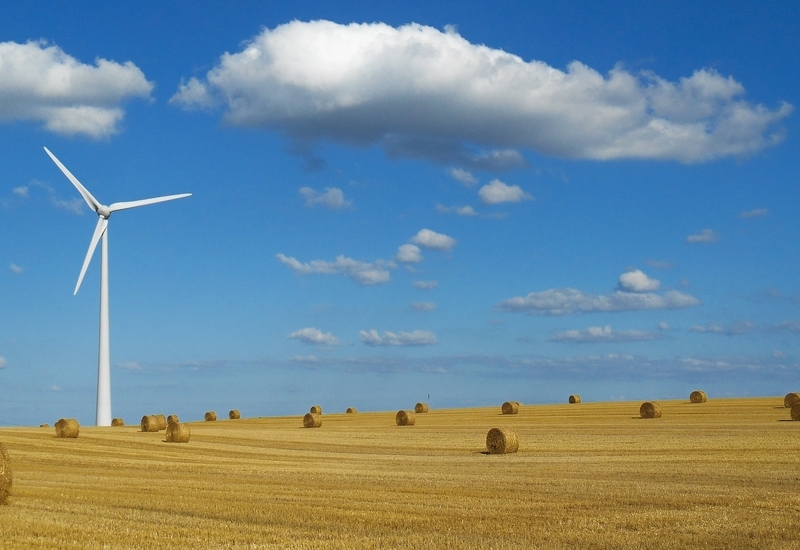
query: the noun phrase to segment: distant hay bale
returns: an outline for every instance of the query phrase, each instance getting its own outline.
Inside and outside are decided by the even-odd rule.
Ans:
[[[316,405],[311,407],[309,412],[312,414],[322,414],[322,410],[320,406]]]
[[[348,409],[347,407],[346,413],[350,414],[354,414],[358,412],[356,408],[350,407]]]
[[[67,419],[61,418],[55,425],[56,438],[77,438],[79,434],[79,422],[75,419]]]
[[[158,414],[154,415],[158,423],[158,430],[164,430],[167,428],[167,424],[168,424],[166,416],[163,414]]]
[[[640,414],[641,418],[660,418],[662,414],[661,406],[655,402],[644,402],[640,407]]]
[[[166,442],[181,443],[188,443],[190,436],[190,429],[188,424],[179,422],[170,422],[166,429],[165,440]]]
[[[310,413],[306,413],[303,419],[303,428],[317,428],[321,427],[321,414],[312,412],[308,412]]]
[[[707,396],[705,391],[701,390],[696,390],[690,393],[690,403],[703,403],[707,402]]]
[[[429,412],[429,407],[427,403],[423,403],[421,402],[415,405],[415,413],[425,413]]]
[[[209,411],[205,413],[204,417],[205,421],[215,421],[217,420],[217,416],[215,412],[213,411]]]
[[[486,437],[486,447],[490,454],[503,454],[514,453],[518,451],[519,445],[517,434],[513,431],[507,428],[492,428],[488,433]]]
[[[792,407],[790,411],[791,416],[792,420],[796,421],[800,421],[800,403],[795,403]]]
[[[396,422],[397,426],[413,426],[415,423],[415,413],[409,410],[400,410],[396,415]]]
[[[172,423],[176,423],[180,422],[179,419],[178,415],[172,414],[168,416],[167,417],[167,426]]]
[[[506,415],[511,414],[518,414],[520,406],[518,402],[514,401],[508,401],[503,403],[501,408],[502,414]]]
[[[229,419],[240,419],[240,411],[235,409],[229,411]]]
[[[575,394],[569,396],[568,401],[571,404],[576,404],[581,403],[581,399],[579,395]]]
[[[0,505],[3,505],[7,503],[8,498],[12,485],[12,473],[10,461],[10,458],[5,447],[0,442]]]
[[[111,426],[124,426],[124,420],[121,418],[113,418],[111,424]]]
[[[159,432],[159,419],[154,415],[146,415],[142,417],[140,422],[141,432]]]
[[[40,424],[39,428],[49,428],[50,426],[49,424],[45,423],[44,424]]]
[[[784,399],[784,405],[787,409],[793,407],[796,403],[800,402],[800,393],[795,392],[791,392],[786,395]]]

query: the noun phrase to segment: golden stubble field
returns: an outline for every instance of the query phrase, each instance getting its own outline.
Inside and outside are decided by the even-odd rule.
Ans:
[[[190,443],[165,444],[164,433],[141,433],[138,426],[118,428],[82,427],[77,440],[55,439],[53,428],[0,428],[0,438],[13,460],[14,480],[9,506],[0,506],[0,548],[417,548],[800,548],[800,422],[791,422],[781,398],[711,399],[705,404],[662,400],[662,419],[638,419],[639,402],[523,406],[518,415],[500,415],[500,407],[434,411],[417,415],[414,427],[396,427],[393,413],[324,414],[321,428],[302,429],[302,416],[192,422]],[[510,426],[520,437],[518,454],[486,455],[485,438],[489,428]]]

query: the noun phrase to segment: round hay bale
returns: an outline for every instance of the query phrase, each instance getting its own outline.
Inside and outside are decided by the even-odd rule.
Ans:
[[[311,407],[309,412],[312,414],[322,414],[322,410],[320,406],[316,405]]]
[[[351,414],[355,414],[358,412],[356,408],[350,407],[348,409],[347,407],[346,413]]]
[[[240,419],[240,411],[235,409],[229,411],[229,419]]]
[[[696,390],[690,393],[690,403],[703,403],[707,402],[707,396],[705,391],[701,390]]]
[[[640,414],[641,418],[660,418],[662,414],[661,406],[655,402],[644,402],[640,407]]]
[[[518,402],[514,401],[508,401],[503,403],[501,409],[503,414],[518,414],[520,406]]]
[[[165,441],[175,443],[188,443],[190,436],[190,429],[188,424],[179,422],[170,422],[166,428]]]
[[[579,395],[575,394],[569,396],[568,401],[570,404],[574,404],[581,403],[581,399]]]
[[[321,415],[317,413],[310,412],[306,413],[303,419],[303,428],[317,428],[321,427],[321,421],[322,423]]]
[[[396,415],[396,422],[397,426],[413,426],[415,423],[415,413],[409,410],[400,410]]]
[[[429,407],[427,403],[420,403],[422,402],[415,404],[415,410],[414,408],[415,413],[425,413],[429,412]]]
[[[6,504],[12,485],[12,473],[10,461],[10,458],[5,447],[0,442],[0,505]]]
[[[111,424],[111,426],[124,426],[124,420],[121,418],[113,418]]]
[[[503,454],[514,453],[518,451],[519,445],[517,434],[513,431],[507,428],[492,428],[488,433],[486,437],[486,447],[490,454]]]
[[[784,406],[787,408],[791,408],[796,403],[800,402],[800,393],[795,392],[791,392],[786,395],[784,399]]]
[[[165,430],[167,427],[167,419],[165,415],[163,414],[155,414],[157,415],[152,415],[155,417],[158,424],[158,430]]]
[[[50,426],[49,424],[45,423],[44,424],[40,424],[39,428],[49,428]]]
[[[167,427],[172,423],[176,423],[180,422],[179,419],[178,415],[172,414],[167,416]]]
[[[217,420],[217,416],[215,412],[213,411],[209,411],[205,413],[204,417],[205,421],[215,421]]]
[[[67,419],[61,418],[55,425],[56,438],[77,438],[79,434],[79,422],[75,419]]]
[[[800,403],[795,403],[792,407],[790,411],[791,416],[792,420],[796,421],[800,421]]]
[[[154,415],[146,415],[142,417],[140,424],[142,432],[159,432],[159,419]]]

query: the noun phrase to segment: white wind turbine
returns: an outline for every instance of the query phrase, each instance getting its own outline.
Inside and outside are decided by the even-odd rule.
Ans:
[[[113,212],[191,196],[187,193],[126,202],[119,202],[106,206],[97,201],[91,194],[45,146],[45,151],[77,189],[91,209],[96,212],[99,218],[74,291],[74,296],[78,291],[99,240],[102,236],[100,307],[98,371],[96,426],[110,426],[112,418],[111,407],[108,296],[108,220]]]

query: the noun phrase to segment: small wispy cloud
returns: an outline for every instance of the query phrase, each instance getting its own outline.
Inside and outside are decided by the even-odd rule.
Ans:
[[[686,238],[686,242],[691,243],[710,243],[715,242],[719,240],[719,236],[716,232],[711,229],[705,229],[700,232],[701,233],[690,235]]]
[[[569,330],[558,333],[547,339],[548,342],[571,343],[612,343],[642,341],[647,341],[661,338],[660,334],[651,332],[632,330],[613,330],[609,324],[604,326],[589,327],[584,330]]]
[[[752,209],[754,210],[744,211],[740,212],[739,217],[745,219],[752,218],[763,217],[768,215],[768,210],[765,208]]]
[[[9,266],[9,270],[14,274],[20,274],[24,271],[23,267],[17,265],[13,263],[12,262]]]
[[[385,283],[390,280],[390,273],[388,269],[394,267],[394,264],[380,260],[373,262],[362,262],[340,255],[333,262],[322,260],[313,260],[309,262],[300,262],[295,258],[279,253],[276,258],[297,273],[308,274],[344,274],[360,285],[375,285]]]
[[[747,321],[740,321],[735,323],[724,325],[713,323],[705,325],[693,325],[688,329],[692,332],[714,334],[729,336],[733,336],[751,333],[759,329],[757,327],[754,323]]]
[[[663,261],[651,259],[648,259],[644,261],[650,266],[656,269],[666,270],[674,268],[674,263],[667,261]]]
[[[431,302],[411,302],[411,309],[415,311],[422,312],[434,311],[437,307],[435,303]]]
[[[307,327],[291,333],[288,337],[290,339],[296,339],[306,344],[317,345],[336,346],[340,344],[339,339],[334,336],[330,332],[324,333],[319,329],[312,327]]]
[[[134,362],[127,362],[123,363],[120,363],[116,365],[119,369],[120,368],[133,371],[142,371],[143,369],[138,363]]]
[[[454,238],[428,229],[421,229],[411,240],[412,242],[425,248],[443,251],[446,251],[452,248],[457,242]]]
[[[431,290],[435,289],[438,285],[438,281],[434,280],[420,280],[422,281],[417,281],[413,283],[414,287],[420,290]]]
[[[306,205],[310,207],[321,205],[334,210],[349,208],[352,204],[352,200],[346,200],[341,189],[334,187],[326,187],[324,192],[320,192],[308,187],[300,187],[299,192],[306,200]]]
[[[478,183],[478,179],[470,172],[467,170],[459,168],[452,168],[447,172],[455,179],[459,182],[468,187],[474,187]]]
[[[28,187],[26,186],[21,186],[13,189],[12,192],[13,194],[18,196],[22,198],[27,198],[29,195]]]
[[[420,346],[437,344],[438,342],[433,332],[419,330],[415,330],[411,332],[407,332],[401,331],[396,333],[388,331],[379,334],[377,330],[373,329],[367,331],[359,331],[359,337],[362,342],[369,346]]]
[[[7,364],[7,360],[4,357],[0,356],[0,369],[6,367],[8,363]]]
[[[437,203],[436,210],[441,213],[454,213],[460,216],[478,216],[478,214],[471,205],[459,206],[450,206],[450,207],[438,204]]]

